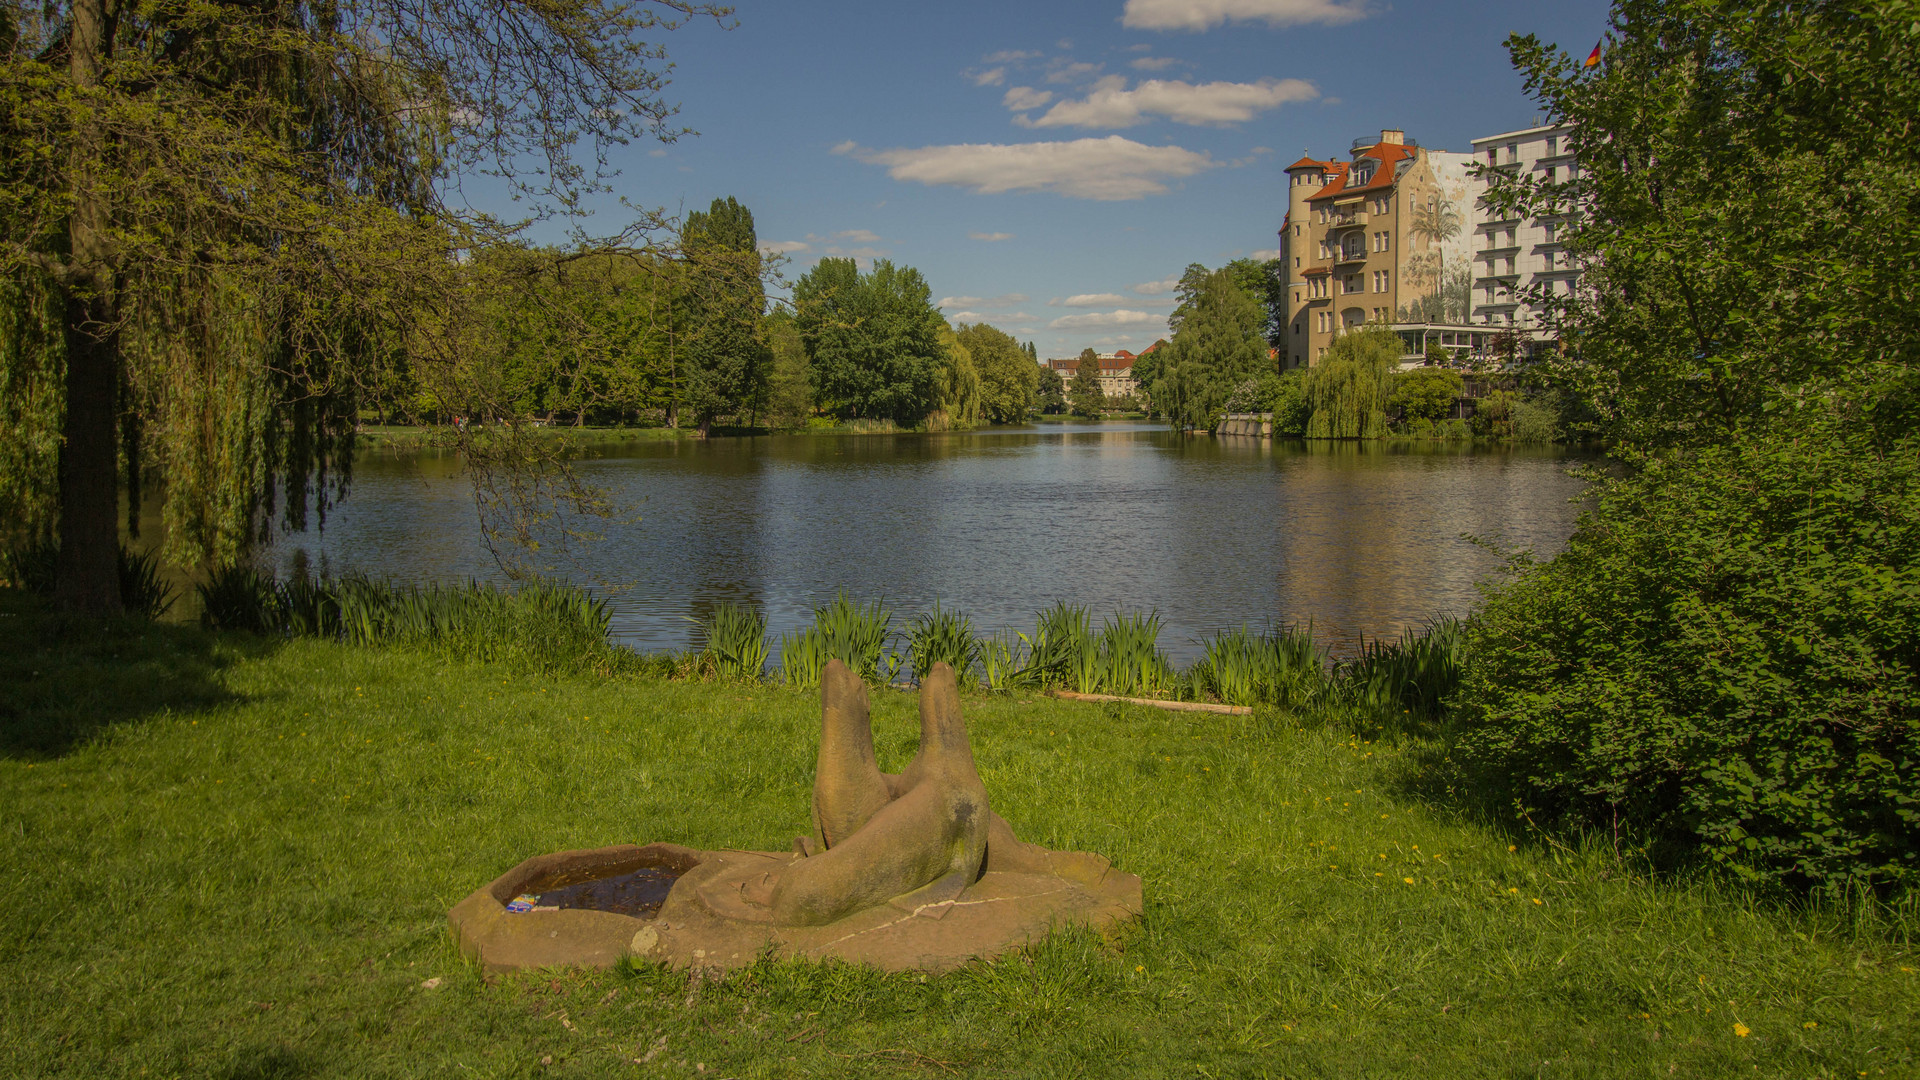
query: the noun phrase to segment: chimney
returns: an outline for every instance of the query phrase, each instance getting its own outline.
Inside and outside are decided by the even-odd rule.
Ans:
[[[1380,135],[1380,142],[1384,144],[1397,145],[1403,145],[1405,141],[1405,134],[1403,130],[1383,129]]]

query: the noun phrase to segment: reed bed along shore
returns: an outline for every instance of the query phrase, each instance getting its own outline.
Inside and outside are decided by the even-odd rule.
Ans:
[[[1491,826],[1430,796],[1421,781],[1433,743],[1411,734],[1362,735],[1335,714],[1262,705],[1247,717],[1056,701],[1028,688],[965,691],[969,734],[994,807],[1025,837],[1055,848],[1099,851],[1145,879],[1146,917],[1118,939],[1062,934],[1024,953],[941,976],[888,976],[842,965],[766,961],[718,980],[646,966],[487,977],[457,954],[444,920],[452,903],[521,859],[539,852],[650,840],[780,850],[806,828],[819,720],[817,697],[773,680],[466,659],[421,633],[382,638],[220,632],[179,624],[63,622],[29,597],[0,589],[0,838],[16,873],[0,884],[0,1050],[12,1074],[41,1077],[565,1076],[806,1077],[1857,1077],[1915,1075],[1920,986],[1911,909],[1769,904],[1712,877],[1652,877],[1608,836],[1577,840]],[[881,767],[898,770],[916,747],[915,695],[880,685],[871,694]],[[924,646],[967,647],[954,622]]]

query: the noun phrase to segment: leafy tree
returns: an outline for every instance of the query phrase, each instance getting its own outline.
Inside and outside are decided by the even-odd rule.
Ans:
[[[1074,378],[1068,388],[1068,397],[1075,415],[1094,417],[1102,414],[1105,404],[1105,397],[1099,381],[1101,368],[1098,356],[1092,348],[1085,348],[1080,354]]]
[[[1861,418],[1910,416],[1920,355],[1920,305],[1913,301],[1914,266],[1920,265],[1920,143],[1902,136],[1920,110],[1920,58],[1910,5],[1791,4],[1775,0],[1618,0],[1604,64],[1593,68],[1529,35],[1508,40],[1515,65],[1554,123],[1568,123],[1579,174],[1550,184],[1539,178],[1494,176],[1488,198],[1499,206],[1534,213],[1556,208],[1574,214],[1565,242],[1576,263],[1587,265],[1577,293],[1543,298],[1575,347],[1559,372],[1610,421],[1611,433],[1641,445],[1713,445],[1748,426],[1823,402],[1861,410]],[[1887,423],[1884,430],[1911,430],[1910,420]]]
[[[1150,410],[1155,408],[1151,395],[1152,388],[1160,376],[1161,362],[1170,344],[1165,338],[1161,338],[1135,358],[1132,370],[1132,376],[1138,388],[1137,394],[1146,401],[1144,407]]]
[[[1280,373],[1264,403],[1265,410],[1272,413],[1272,431],[1275,436],[1301,437],[1305,435],[1310,416],[1303,386],[1304,374],[1297,370]]]
[[[1302,386],[1309,410],[1306,437],[1318,439],[1381,438],[1386,436],[1386,414],[1401,347],[1399,336],[1384,328],[1375,326],[1339,335],[1319,363],[1306,371]]]
[[[861,274],[852,258],[825,258],[796,282],[793,292],[797,323],[811,368],[818,402],[842,418],[887,418],[905,426],[919,423],[940,404],[941,383],[947,360],[940,341],[945,322],[931,302],[929,288],[917,270],[878,259],[869,273]]]
[[[1464,387],[1464,380],[1458,372],[1438,367],[1420,367],[1396,376],[1388,402],[1389,408],[1399,408],[1407,419],[1439,420],[1451,414]]]
[[[123,0],[9,1],[0,22],[0,278],[15,309],[4,321],[32,338],[8,344],[9,386],[52,408],[30,414],[10,400],[6,436],[40,447],[54,429],[63,448],[57,482],[25,477],[0,487],[12,495],[54,499],[24,517],[58,534],[57,600],[69,611],[116,612],[120,470],[137,509],[144,460],[165,470],[167,545],[178,562],[233,559],[282,506],[289,529],[344,489],[359,390],[405,357],[418,379],[435,367],[457,379],[460,284],[455,256],[500,238],[501,225],[443,202],[438,181],[488,168],[540,215],[572,212],[603,186],[599,169],[574,160],[583,140],[594,156],[633,133],[672,138],[658,46],[640,39],[686,15],[720,10],[677,0],[646,7],[614,2],[404,4],[381,0],[127,4]],[[45,468],[35,450],[7,463]],[[20,385],[59,373],[56,388]]]
[[[1058,414],[1066,411],[1068,407],[1065,399],[1064,382],[1058,372],[1049,367],[1037,367],[1038,376],[1033,397],[1033,411],[1045,414]]]
[[[1029,348],[997,328],[983,323],[961,326],[955,335],[965,347],[980,377],[981,412],[988,421],[995,424],[1016,423],[1026,418],[1031,408],[1041,368],[1032,361]]]
[[[1271,366],[1263,330],[1265,315],[1257,300],[1245,292],[1232,268],[1204,273],[1204,268],[1190,267],[1182,282],[1178,324],[1151,389],[1155,409],[1165,412],[1177,427],[1212,429],[1236,386]]]
[[[801,335],[792,313],[783,309],[768,315],[764,330],[772,355],[772,362],[765,415],[768,426],[777,429],[803,428],[812,412],[813,392],[809,363]]]
[[[725,415],[751,413],[764,405],[772,357],[759,329],[765,306],[761,256],[751,212],[732,197],[714,199],[708,211],[689,213],[680,230],[680,253],[685,265],[678,276],[680,331],[685,344],[686,369],[683,396],[701,433],[706,435],[715,419]]]

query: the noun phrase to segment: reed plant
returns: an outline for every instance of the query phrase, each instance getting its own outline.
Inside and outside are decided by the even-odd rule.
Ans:
[[[1146,615],[1117,613],[1106,621],[1097,643],[1100,683],[1107,692],[1120,695],[1160,696],[1172,686],[1174,672],[1171,665],[1157,645],[1162,623],[1156,611]]]
[[[983,653],[982,643],[974,634],[971,619],[962,613],[944,610],[936,598],[932,609],[915,616],[908,635],[908,657],[916,679],[923,678],[935,663],[945,662],[951,665],[962,688],[970,688],[978,684],[977,670]]]
[[[1329,692],[1329,677],[1310,628],[1272,627],[1257,633],[1244,626],[1218,633],[1204,643],[1203,656],[1189,672],[1192,693],[1210,695],[1225,703],[1245,706],[1266,705],[1294,711],[1322,704]]]
[[[1063,685],[1082,693],[1095,692],[1099,685],[1100,661],[1098,640],[1092,631],[1087,607],[1061,601],[1037,614],[1035,632],[1030,638],[1022,634],[1028,655],[1028,663],[1019,674],[1019,681],[1040,685]]]
[[[828,655],[824,636],[816,626],[783,634],[780,640],[780,663],[782,680],[788,685],[797,689],[814,689],[819,687]]]
[[[1028,656],[1025,636],[1004,628],[979,641],[979,667],[981,680],[988,690],[1003,691],[1012,689],[1018,682]]]
[[[1383,725],[1399,726],[1439,719],[1460,682],[1466,658],[1466,634],[1461,620],[1449,617],[1436,620],[1423,629],[1405,628],[1397,641],[1374,640],[1363,643],[1359,656],[1338,666],[1336,677],[1343,702]]]
[[[899,660],[888,647],[891,636],[892,611],[880,600],[863,606],[855,604],[846,593],[840,592],[832,602],[815,610],[815,631],[819,634],[826,658],[839,659],[863,679],[875,683],[884,682]]]
[[[758,681],[768,658],[765,615],[751,607],[724,602],[717,605],[706,619],[699,621],[704,641],[703,656],[708,667],[721,679]]]
[[[118,551],[116,565],[118,586],[125,614],[156,621],[171,608],[177,597],[177,591],[161,577],[157,552],[137,552],[123,545]],[[0,556],[0,578],[32,593],[49,597],[54,592],[58,562],[58,545],[49,540],[11,548]]]

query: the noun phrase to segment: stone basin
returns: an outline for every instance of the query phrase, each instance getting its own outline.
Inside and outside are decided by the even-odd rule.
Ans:
[[[988,870],[955,898],[925,904],[910,894],[821,926],[779,926],[742,899],[742,886],[800,856],[793,852],[702,851],[667,842],[554,853],[527,860],[457,904],[448,917],[462,949],[492,971],[562,966],[612,967],[628,955],[681,968],[732,968],[748,965],[761,955],[814,959],[836,958],[888,970],[942,971],[1039,941],[1055,929],[1081,924],[1105,933],[1143,914],[1142,884],[1139,876],[1117,870],[1096,853],[1036,851],[1019,872]],[[651,867],[677,876],[654,917],[572,906],[510,913],[506,905],[525,893],[541,895]]]

